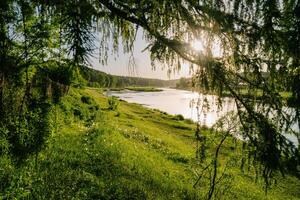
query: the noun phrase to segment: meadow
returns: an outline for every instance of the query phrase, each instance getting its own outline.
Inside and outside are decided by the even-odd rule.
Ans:
[[[197,174],[203,167],[201,161],[195,157],[196,142],[195,135],[196,124],[190,120],[177,116],[167,114],[158,110],[149,109],[137,104],[130,103],[120,100],[115,100],[116,107],[110,109],[108,98],[102,94],[102,90],[94,88],[77,89],[71,88],[68,95],[64,96],[59,104],[54,107],[51,116],[53,123],[53,131],[44,149],[38,154],[29,158],[17,168],[6,169],[8,187],[0,193],[0,199],[204,199],[208,192],[209,179],[205,177],[201,179],[197,185],[193,187],[198,178]],[[216,193],[215,199],[300,199],[300,184],[298,179],[287,174],[284,179],[278,172],[277,181],[265,195],[263,180],[255,180],[254,172],[250,169],[245,172],[241,172],[238,162],[231,162],[222,185],[223,189]],[[220,170],[224,169],[223,165],[228,158],[234,161],[238,161],[239,157],[232,158],[232,151],[240,148],[241,144],[232,137],[225,141],[220,154]],[[211,144],[207,148],[207,155],[213,154],[215,145]],[[201,133],[212,138],[210,130],[204,128]],[[215,133],[212,137],[219,137]]]

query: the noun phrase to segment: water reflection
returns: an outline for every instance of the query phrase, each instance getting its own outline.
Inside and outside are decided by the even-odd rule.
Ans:
[[[236,111],[235,101],[231,98],[222,98],[222,107],[218,107],[218,97],[213,95],[205,95],[194,92],[174,89],[164,88],[160,88],[164,90],[161,92],[145,92],[123,91],[108,91],[107,94],[109,96],[116,96],[128,102],[134,103],[138,103],[150,108],[154,108],[166,112],[170,114],[180,114],[187,118],[191,119],[195,121],[199,121],[201,125],[205,125],[210,127],[217,122],[217,120],[225,114],[231,111]],[[297,147],[298,143],[297,138],[293,135],[287,135],[287,138],[293,142]],[[294,130],[299,130],[298,124],[294,124],[293,127]],[[209,104],[205,106],[205,98]],[[209,109],[206,109],[208,105]],[[197,109],[200,111],[198,113]]]
[[[198,121],[198,116],[201,124],[210,127],[223,115],[228,112],[236,109],[233,100],[230,98],[223,98],[223,107],[219,108],[217,104],[217,96],[211,95],[204,95],[193,92],[175,89],[163,88],[163,92],[144,92],[122,91],[111,91],[106,95],[112,96],[116,96],[120,98],[129,102],[142,104],[147,107],[152,108],[158,109],[166,112],[170,114],[180,114],[187,118]],[[209,103],[209,109],[204,109],[202,104],[205,97]],[[205,112],[200,112],[200,116],[197,115],[197,106],[199,110],[207,111]]]

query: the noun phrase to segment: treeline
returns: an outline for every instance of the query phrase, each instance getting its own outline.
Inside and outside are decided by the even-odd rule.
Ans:
[[[177,80],[176,84],[176,88],[179,89],[191,90],[192,88],[192,79],[190,78],[185,78],[184,77],[180,78],[179,80]]]
[[[94,87],[115,88],[121,88],[131,86],[160,87],[175,87],[178,81],[178,79],[174,80],[165,80],[157,79],[143,78],[137,77],[117,76],[108,74],[94,69],[88,68],[83,68],[82,72],[81,73],[83,78],[86,82],[85,84],[90,87]]]

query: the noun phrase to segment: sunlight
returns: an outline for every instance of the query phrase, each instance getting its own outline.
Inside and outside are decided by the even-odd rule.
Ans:
[[[218,58],[223,56],[223,52],[222,47],[220,40],[216,39],[217,40],[214,40],[212,47],[212,53],[213,57],[218,57]]]
[[[215,57],[222,57],[223,54],[221,46],[220,41],[216,39],[213,43],[211,47],[212,56]],[[202,40],[196,39],[195,40],[191,42],[191,46],[195,51],[200,52],[205,54],[206,49],[205,44]]]
[[[205,48],[203,42],[200,40],[194,40],[191,44],[192,48],[197,51],[201,52],[204,51]]]

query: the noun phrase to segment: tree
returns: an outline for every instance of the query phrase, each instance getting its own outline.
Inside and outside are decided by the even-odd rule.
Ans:
[[[180,78],[178,83],[176,84],[176,88],[188,89],[192,87],[192,86],[189,79],[183,77],[181,78]]]
[[[161,61],[170,66],[179,66],[184,59],[197,67],[196,79],[198,87],[215,92],[222,98],[225,91],[229,91],[234,98],[238,109],[237,116],[241,124],[240,129],[249,149],[249,156],[254,161],[250,164],[259,165],[260,173],[265,179],[267,186],[274,171],[279,170],[283,173],[289,170],[298,171],[288,167],[290,162],[295,162],[295,166],[299,166],[299,154],[297,148],[281,133],[292,134],[299,139],[299,130],[291,130],[291,124],[299,122],[299,79],[299,44],[300,32],[300,1],[264,1],[260,0],[248,1],[219,1],[209,0],[200,2],[191,0],[179,1],[129,1],[125,2],[115,1],[99,1],[109,10],[111,15],[125,19],[143,28],[147,35],[152,59]],[[286,109],[286,102],[279,93],[283,90],[279,79],[294,80],[289,83],[292,90],[292,98],[295,106],[293,111]],[[205,51],[201,52],[191,48],[191,43],[197,39],[204,40]],[[213,54],[213,45],[219,43],[222,48],[222,56],[216,58]],[[263,72],[269,73],[268,77],[262,76]],[[257,98],[258,91],[262,93],[261,97]],[[242,95],[245,90],[248,95]],[[242,91],[240,85],[244,86]]]

